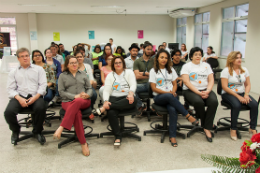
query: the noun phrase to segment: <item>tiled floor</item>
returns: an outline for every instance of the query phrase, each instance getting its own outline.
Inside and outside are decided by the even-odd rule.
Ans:
[[[0,152],[0,172],[45,172],[50,173],[63,172],[69,172],[108,173],[122,173],[145,172],[182,169],[208,167],[212,167],[200,159],[201,154],[211,154],[234,157],[238,157],[240,152],[240,148],[243,141],[250,138],[249,133],[243,132],[241,140],[236,141],[232,141],[229,136],[229,132],[218,132],[213,140],[213,143],[208,143],[204,135],[197,133],[189,138],[185,139],[177,138],[179,146],[176,148],[172,147],[166,138],[165,143],[160,143],[160,135],[151,135],[143,136],[143,130],[150,130],[150,125],[146,118],[131,118],[130,116],[126,118],[127,121],[136,123],[140,129],[138,135],[142,136],[142,141],[128,138],[124,139],[119,149],[113,147],[113,137],[95,138],[86,139],[90,147],[91,155],[85,158],[81,153],[81,148],[79,143],[72,143],[58,150],[58,141],[52,139],[52,135],[46,135],[46,144],[42,146],[34,139],[29,139],[19,143],[15,146],[11,145],[10,140],[11,133],[5,121],[3,114],[8,101],[6,89],[7,74],[0,74],[0,108],[1,112],[0,121],[0,139],[1,143]],[[95,133],[107,132],[106,128],[108,121],[101,122],[99,116],[93,124],[88,121],[82,122],[93,127]],[[229,111],[225,111],[222,106],[219,106],[215,120],[215,123],[220,117],[229,116]],[[60,124],[60,120],[54,120],[51,127],[45,127],[46,130],[55,130]],[[190,124],[183,117],[179,117],[179,123],[184,124]],[[240,116],[248,119],[248,112],[242,112]],[[256,100],[259,95],[252,94]],[[55,108],[57,115],[59,109]],[[214,89],[216,92],[216,85]],[[185,133],[188,131],[181,131]],[[20,119],[22,116],[18,116]]]

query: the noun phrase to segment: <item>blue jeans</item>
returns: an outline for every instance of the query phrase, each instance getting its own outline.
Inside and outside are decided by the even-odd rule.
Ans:
[[[231,108],[231,129],[233,130],[237,130],[237,119],[238,119],[242,104],[235,96],[226,93],[222,95],[223,102],[224,101],[230,104]],[[250,97],[252,101],[251,101],[246,105],[250,110],[250,128],[254,130],[256,129],[258,114],[258,104],[256,100],[253,97],[249,96]],[[244,93],[238,95],[244,97]]]
[[[185,116],[189,113],[188,112],[179,101],[178,99],[171,94],[169,93],[165,94],[158,94],[158,95],[154,97],[154,101],[156,105],[162,106],[166,106],[169,114],[169,136],[170,138],[174,137],[175,139],[176,135],[177,125],[178,116],[177,112],[179,112],[184,116]]]
[[[95,103],[97,98],[97,94],[94,88],[92,87],[93,96],[92,94],[91,99],[91,104],[92,110]]]
[[[137,101],[136,108],[138,109],[142,106],[142,102],[139,97],[138,95],[139,93],[148,92],[149,86],[149,82],[145,83],[139,84],[137,84],[136,95]]]
[[[58,78],[56,81],[56,85],[55,96],[59,96],[58,87]]]
[[[48,87],[46,95],[44,97],[44,101],[48,102],[48,103],[53,99],[54,95],[54,90],[53,90],[49,88]]]

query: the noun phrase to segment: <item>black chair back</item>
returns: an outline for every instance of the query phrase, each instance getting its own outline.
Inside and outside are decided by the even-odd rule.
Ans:
[[[187,54],[185,58],[185,60],[186,62],[189,58],[189,54]]]
[[[219,65],[219,63],[217,59],[212,58],[208,58],[207,61],[208,65],[209,63],[212,69],[213,69],[218,67]]]
[[[222,86],[221,79],[219,79],[217,87],[217,92],[220,96],[222,92]]]

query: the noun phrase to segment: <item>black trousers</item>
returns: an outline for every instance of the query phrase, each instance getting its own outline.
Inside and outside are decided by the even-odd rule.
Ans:
[[[32,131],[34,134],[41,133],[43,129],[43,123],[45,119],[46,115],[46,111],[44,99],[40,97],[40,98],[36,100],[33,104],[28,107],[29,108],[33,111],[32,119],[33,123],[33,131]],[[18,121],[16,116],[22,109],[26,109],[20,105],[20,103],[14,98],[9,101],[9,102],[4,113],[4,114],[6,121],[9,125],[9,129],[14,132],[20,132],[20,126],[18,123]]]
[[[209,97],[206,99],[201,99],[203,98],[190,90],[184,90],[183,93],[184,97],[194,108],[196,112],[197,117],[201,119],[201,125],[203,128],[208,130],[212,130],[214,120],[218,105],[218,102],[216,94],[212,91],[209,93]],[[205,106],[207,106],[207,110],[205,110]]]
[[[126,96],[120,97],[115,97],[111,96],[109,100],[109,102],[111,102],[110,108],[111,109],[107,110],[107,114],[110,126],[111,126],[113,134],[114,134],[116,139],[121,139],[121,135],[118,118],[118,115],[120,111],[131,110],[131,109],[134,110],[136,106],[137,100],[136,96],[135,98],[134,96],[134,100],[133,104],[129,104],[129,100],[126,99]]]
[[[222,100],[230,104],[231,108],[231,129],[233,130],[237,130],[237,119],[238,119],[242,104],[236,97],[227,93],[223,94],[222,95]],[[252,101],[251,101],[246,105],[250,110],[250,128],[254,130],[256,129],[258,114],[258,104],[256,100],[253,97],[249,96],[250,97]],[[244,93],[238,95],[244,97]]]

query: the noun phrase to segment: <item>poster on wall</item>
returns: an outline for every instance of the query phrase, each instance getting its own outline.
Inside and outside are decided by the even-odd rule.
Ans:
[[[30,39],[33,40],[37,40],[37,32],[35,31],[30,31]]]
[[[11,47],[10,40],[10,33],[6,33],[0,32],[0,60],[3,56],[4,51],[4,47]]]
[[[144,35],[143,30],[139,30],[137,31],[138,39],[143,39],[143,33]]]
[[[95,32],[93,31],[88,31],[89,37],[89,39],[95,39]]]
[[[60,41],[60,32],[53,32],[53,41]]]

